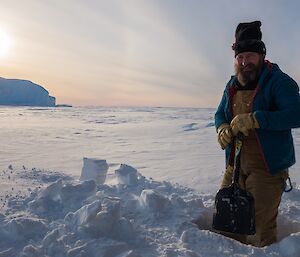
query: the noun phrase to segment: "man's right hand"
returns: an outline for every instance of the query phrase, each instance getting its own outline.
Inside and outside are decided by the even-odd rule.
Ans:
[[[225,123],[222,123],[217,130],[218,138],[218,142],[223,150],[224,149],[225,149],[227,145],[231,143],[233,138],[233,135],[232,130],[229,124]]]

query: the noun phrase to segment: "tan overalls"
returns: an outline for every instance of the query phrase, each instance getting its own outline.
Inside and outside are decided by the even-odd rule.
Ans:
[[[278,209],[286,180],[288,176],[288,171],[286,170],[280,172],[275,175],[271,175],[267,170],[259,144],[254,131],[250,131],[249,136],[244,139],[241,155],[241,167],[239,181],[240,186],[250,192],[251,192],[255,200],[256,235],[250,236],[240,236],[236,235],[232,236],[234,238],[245,243],[260,247],[272,244],[277,241],[277,225],[276,220],[278,213]],[[254,90],[240,90],[233,96],[233,116],[239,114],[252,112],[252,103]],[[229,186],[232,182],[233,172],[231,167],[228,167],[225,172],[222,183],[221,188]]]

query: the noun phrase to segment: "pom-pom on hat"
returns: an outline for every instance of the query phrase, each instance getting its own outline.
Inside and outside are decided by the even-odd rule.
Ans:
[[[265,45],[263,41],[261,41],[262,35],[261,28],[260,30],[261,25],[261,21],[255,21],[253,22],[245,23],[241,23],[237,26],[235,34],[235,43],[233,43],[232,48],[235,52],[235,56],[236,56],[240,53],[245,52],[256,52],[265,55],[266,53],[266,49]]]

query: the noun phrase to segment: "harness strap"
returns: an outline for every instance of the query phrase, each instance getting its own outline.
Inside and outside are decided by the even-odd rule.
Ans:
[[[287,184],[285,180],[285,183],[283,191],[285,192],[289,192],[292,191],[293,187],[293,185],[292,185],[290,177],[287,178],[287,179],[289,186],[288,190],[287,188]]]
[[[234,85],[234,83],[236,79],[236,77],[234,77],[230,80],[228,88],[229,104],[230,112],[233,118],[233,98],[237,91]],[[265,77],[262,83],[262,85],[266,85],[271,77],[272,73],[272,68],[273,64],[268,61],[266,59],[264,63],[267,64],[268,68],[268,72]],[[233,166],[234,163],[235,147],[236,149],[235,142],[233,142],[232,145],[230,153],[228,157],[228,161],[227,163],[232,166]],[[260,88],[259,84],[257,84],[255,88],[251,104],[253,105],[254,99],[256,96]]]

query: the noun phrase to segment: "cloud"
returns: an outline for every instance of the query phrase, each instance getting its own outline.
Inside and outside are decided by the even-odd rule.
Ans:
[[[252,1],[250,6],[246,0],[220,1],[190,1],[186,2],[178,0],[152,1],[129,0],[125,1],[116,0],[106,1],[43,1],[29,0],[25,2],[11,1],[4,3],[0,11],[1,17],[9,22],[16,41],[13,58],[2,70],[3,73],[18,76],[37,82],[41,81],[53,95],[59,94],[63,99],[74,99],[73,103],[103,105],[103,99],[97,95],[106,96],[106,102],[151,105],[163,105],[167,103],[171,105],[216,106],[226,83],[233,71],[233,54],[230,46],[234,39],[234,30],[239,22],[262,19],[263,38],[267,46],[268,58],[277,62],[289,73],[299,80],[298,70],[300,53],[296,50],[300,42],[298,28],[300,24],[297,12],[300,6],[295,0],[285,3],[278,1]]]

